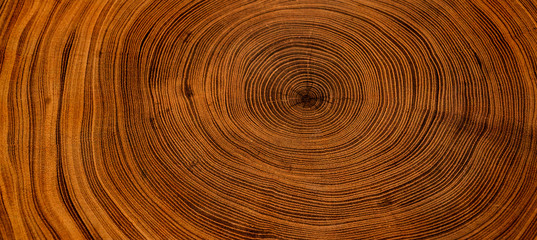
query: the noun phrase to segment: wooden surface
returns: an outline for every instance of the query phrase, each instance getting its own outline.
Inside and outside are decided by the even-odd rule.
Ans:
[[[0,2],[0,239],[336,239],[535,239],[537,235],[537,2],[533,0],[408,0],[184,1],[22,1],[8,0]]]

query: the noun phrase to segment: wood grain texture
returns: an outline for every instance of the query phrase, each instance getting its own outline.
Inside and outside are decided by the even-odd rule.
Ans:
[[[156,1],[41,1],[7,0],[0,2],[0,239],[429,239],[537,239],[537,2],[533,0],[362,0]]]

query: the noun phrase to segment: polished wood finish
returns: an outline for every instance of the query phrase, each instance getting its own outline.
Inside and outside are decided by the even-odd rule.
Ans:
[[[535,239],[537,235],[537,2],[533,0],[490,1],[486,0],[361,0],[159,1],[51,1],[25,1],[7,0],[0,3],[0,135],[0,239],[496,239]]]

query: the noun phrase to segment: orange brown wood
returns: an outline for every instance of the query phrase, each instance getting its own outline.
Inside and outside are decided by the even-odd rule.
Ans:
[[[536,0],[362,0],[154,1],[73,1],[25,1],[7,0],[0,2],[0,239],[489,239],[537,239],[537,4]]]

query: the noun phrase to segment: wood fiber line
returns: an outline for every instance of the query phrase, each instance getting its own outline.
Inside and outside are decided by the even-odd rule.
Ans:
[[[475,239],[537,239],[537,3],[533,0],[508,1],[468,0],[358,0],[160,1],[24,1],[8,0],[0,3],[0,239]]]

